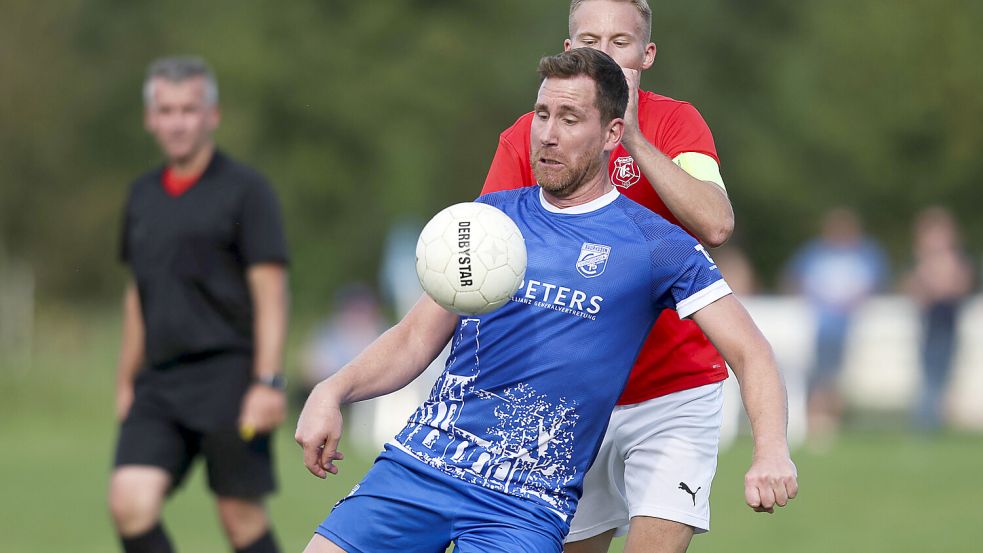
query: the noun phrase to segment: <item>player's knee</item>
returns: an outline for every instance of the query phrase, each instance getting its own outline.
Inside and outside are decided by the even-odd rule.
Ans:
[[[219,515],[222,525],[231,543],[237,547],[251,543],[268,530],[269,523],[265,507],[261,501],[233,498],[219,498],[217,503]]]
[[[119,470],[111,479],[107,500],[110,513],[119,533],[124,536],[130,536],[139,534],[153,527],[158,520],[163,499],[163,491],[160,486],[146,485],[141,477]]]

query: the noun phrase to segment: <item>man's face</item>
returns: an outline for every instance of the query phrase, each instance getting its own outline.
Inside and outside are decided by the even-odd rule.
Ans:
[[[189,160],[204,147],[211,142],[211,137],[219,122],[219,113],[217,107],[208,103],[206,99],[204,79],[199,77],[176,82],[160,78],[153,79],[152,98],[145,111],[145,127],[154,136],[168,160],[172,162],[180,162]]]
[[[539,90],[531,128],[531,158],[534,175],[542,188],[553,195],[562,198],[569,197],[606,167],[607,157],[604,150],[611,138],[610,124],[602,126],[599,111],[595,105],[595,82],[588,77],[578,76],[573,78],[548,78],[544,80]]]
[[[654,61],[656,52],[655,43],[646,42],[647,34],[646,24],[643,17],[631,3],[602,0],[591,0],[580,5],[571,17],[570,31],[572,36],[564,42],[564,50],[581,47],[588,47],[598,49],[609,55],[623,68],[639,70],[648,69]]]

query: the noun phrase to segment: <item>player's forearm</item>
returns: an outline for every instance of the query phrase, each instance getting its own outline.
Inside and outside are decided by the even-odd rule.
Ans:
[[[117,386],[126,385],[132,385],[134,377],[143,364],[144,354],[144,328],[138,292],[135,284],[130,282],[124,292],[123,305],[122,340],[117,368]]]
[[[382,396],[402,388],[418,376],[426,368],[427,363],[421,362],[407,351],[405,332],[397,327],[393,327],[379,338],[351,362],[346,365],[337,373],[318,385],[338,406]]]
[[[256,377],[269,377],[282,372],[283,354],[286,339],[289,295],[285,268],[278,264],[263,264],[249,268],[248,276],[254,313],[253,331],[254,335],[254,351],[253,372]]]
[[[766,341],[749,347],[750,355],[736,361],[731,366],[740,383],[742,399],[751,424],[756,455],[776,454],[788,456],[787,435],[787,396],[784,382],[771,349]]]
[[[785,387],[770,344],[752,320],[749,313],[735,296],[728,295],[696,312],[693,318],[730,366],[739,380],[743,402],[751,423],[756,454],[788,453],[786,436],[787,422],[787,403]]]
[[[457,322],[457,317],[443,310],[427,297],[423,297],[404,319],[377,339],[337,373],[318,385],[324,397],[340,405],[369,399],[390,393],[404,387],[420,375],[436,357],[446,344]]]
[[[627,132],[622,142],[665,205],[680,222],[703,243],[711,247],[720,246],[728,240],[734,229],[734,213],[728,197],[724,189],[714,183],[697,179],[678,166],[668,157],[638,133],[631,136]]]

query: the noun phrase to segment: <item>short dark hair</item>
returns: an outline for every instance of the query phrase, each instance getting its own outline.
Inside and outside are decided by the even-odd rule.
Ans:
[[[575,48],[562,53],[541,58],[538,68],[539,75],[544,80],[548,78],[571,78],[583,75],[588,77],[594,81],[596,93],[595,104],[600,113],[602,123],[605,124],[616,118],[624,117],[629,95],[628,86],[623,70],[611,57],[599,50],[591,48]]]

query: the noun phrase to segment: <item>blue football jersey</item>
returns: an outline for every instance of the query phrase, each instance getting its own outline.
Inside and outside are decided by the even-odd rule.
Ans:
[[[647,334],[663,308],[675,308],[683,318],[731,292],[710,258],[693,237],[656,214],[614,191],[588,204],[561,211],[545,201],[538,186],[483,195],[477,200],[497,207],[513,219],[524,235],[528,260],[524,282],[508,304],[489,314],[462,318],[453,339],[450,358],[427,399],[416,411],[392,444],[439,470],[461,480],[536,502],[566,518],[572,516],[581,493],[583,477],[595,457],[613,409]]]

